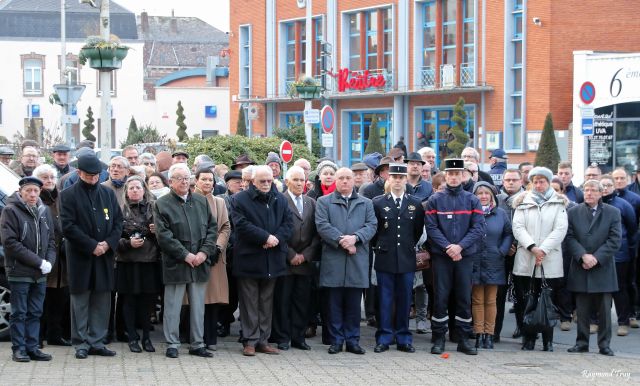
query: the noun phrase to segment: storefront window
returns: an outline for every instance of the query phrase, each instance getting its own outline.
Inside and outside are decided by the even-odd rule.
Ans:
[[[349,112],[349,126],[351,131],[350,138],[349,160],[351,164],[361,161],[364,156],[364,151],[368,142],[371,122],[374,115],[377,119],[377,125],[382,145],[386,152],[392,147],[391,143],[392,139],[390,135],[391,125],[391,111],[380,111],[378,112]]]
[[[453,106],[434,109],[421,109],[422,128],[421,129],[431,148],[436,150],[436,165],[439,165],[441,161],[449,156],[451,152],[447,146],[449,139],[448,129],[454,125],[452,120],[453,116]],[[464,107],[467,114],[467,123],[465,131],[468,134],[475,132],[475,106],[469,105]]]

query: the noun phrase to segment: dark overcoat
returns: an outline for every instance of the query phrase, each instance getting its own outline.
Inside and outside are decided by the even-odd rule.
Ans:
[[[568,291],[580,293],[610,293],[618,291],[617,278],[615,263],[615,255],[621,245],[621,220],[620,211],[616,208],[607,204],[599,203],[595,216],[592,215],[591,208],[585,202],[568,210],[568,229],[566,237],[566,252],[571,257],[567,286]],[[599,262],[589,270],[582,268],[582,257],[586,254],[593,254]]]
[[[114,287],[114,253],[117,249],[123,226],[123,219],[121,210],[113,190],[98,184],[91,186],[80,180],[60,193],[61,201],[60,215],[66,250],[69,285],[70,293],[75,294],[90,290],[97,291],[112,291]],[[92,254],[100,241],[106,241],[109,246],[108,252],[98,257]]]

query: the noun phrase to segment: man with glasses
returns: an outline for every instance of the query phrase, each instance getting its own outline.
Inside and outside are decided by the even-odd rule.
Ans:
[[[21,177],[31,176],[33,171],[39,164],[39,155],[38,150],[34,147],[30,146],[26,146],[22,151],[19,164],[18,162],[12,170]]]
[[[465,163],[470,162],[474,163],[479,166],[480,160],[480,155],[476,149],[472,147],[467,147],[461,152],[461,157]],[[478,170],[478,176],[476,177],[476,181],[484,181],[489,183],[493,185],[493,180],[491,176],[487,173],[477,168],[475,169]]]
[[[518,165],[518,169],[521,174],[522,178],[522,186],[525,187],[529,184],[529,173],[534,166],[531,162],[523,162]]]
[[[277,278],[286,274],[287,243],[292,233],[292,215],[285,196],[276,190],[272,168],[266,165],[253,166],[252,175],[252,182],[247,189],[234,195],[233,208],[231,215],[236,239],[243,241],[234,245],[233,272],[237,280],[240,308],[240,313],[244,344],[243,356],[255,356],[256,352],[268,354],[279,354],[279,349],[267,345],[271,334],[274,290]]]
[[[585,182],[590,180],[594,180],[599,181],[600,177],[601,177],[602,173],[601,169],[594,163],[593,163],[587,167],[585,171]]]
[[[89,151],[78,158],[78,171],[79,181],[60,193],[61,201],[60,215],[63,234],[66,244],[66,252],[68,267],[68,279],[71,302],[71,338],[76,350],[75,358],[86,359],[88,355],[113,356],[117,353],[106,348],[104,343],[108,330],[109,315],[111,307],[111,294],[114,284],[114,254],[122,234],[123,218],[121,210],[113,190],[99,184],[99,174],[102,170],[101,163],[93,152]]]
[[[155,172],[157,170],[156,165],[156,161],[155,156],[151,153],[142,153],[139,157],[139,161],[143,166],[152,168]]]
[[[124,205],[124,185],[129,174],[130,166],[128,160],[122,156],[116,156],[109,161],[108,171],[109,175],[109,179],[101,184],[111,189],[115,192],[118,202],[121,207]]]
[[[190,345],[189,354],[206,358],[214,355],[205,349],[204,338],[204,312],[205,292],[212,262],[216,260],[217,224],[205,196],[191,193],[189,187],[191,173],[186,163],[178,163],[171,166],[168,172],[170,181],[171,192],[158,199],[154,208],[156,235],[162,256],[164,292],[164,307],[163,328],[167,344],[166,357],[177,358],[179,354],[180,340],[179,332],[180,314],[184,296],[187,290],[189,303],[190,321]]]

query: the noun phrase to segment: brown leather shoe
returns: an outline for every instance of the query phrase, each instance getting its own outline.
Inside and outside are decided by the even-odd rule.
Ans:
[[[266,345],[259,345],[257,346],[255,351],[262,353],[273,355],[278,355],[280,352],[277,348],[273,347],[270,346],[265,344]]]
[[[254,356],[256,355],[256,351],[255,347],[248,345],[246,346],[244,346],[242,354],[245,356]]]

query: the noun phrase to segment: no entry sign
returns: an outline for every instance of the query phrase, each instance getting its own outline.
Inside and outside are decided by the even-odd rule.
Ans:
[[[285,140],[281,143],[280,148],[280,156],[284,163],[290,163],[293,157],[293,150],[292,145],[289,141]]]

